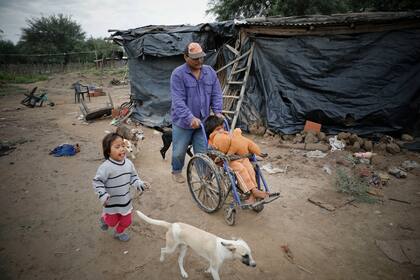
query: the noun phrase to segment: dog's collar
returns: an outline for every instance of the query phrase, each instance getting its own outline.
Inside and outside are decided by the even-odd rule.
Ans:
[[[108,158],[109,161],[114,164],[119,165],[121,166],[125,164],[125,159],[122,161],[115,161],[110,158]]]

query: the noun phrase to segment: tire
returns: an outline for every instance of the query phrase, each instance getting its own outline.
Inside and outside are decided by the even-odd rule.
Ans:
[[[208,213],[212,213],[218,210],[221,206],[223,202],[223,192],[221,188],[222,180],[217,167],[211,159],[205,154],[199,154],[194,155],[188,163],[187,172],[187,180],[189,188],[193,198],[202,210]]]
[[[235,224],[236,220],[236,209],[230,207],[226,207],[224,211],[224,217],[225,221],[229,226],[233,226]]]
[[[258,213],[262,211],[263,211],[264,207],[264,204],[261,204],[257,206],[252,208],[253,210],[254,211]]]

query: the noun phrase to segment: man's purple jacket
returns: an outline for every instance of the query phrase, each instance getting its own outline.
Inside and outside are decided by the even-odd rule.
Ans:
[[[172,123],[184,129],[191,129],[191,123],[193,116],[199,119],[203,122],[210,115],[210,107],[215,114],[222,112],[222,93],[220,84],[216,74],[213,68],[207,65],[202,66],[199,80],[196,79],[192,73],[188,65],[186,63],[176,68],[172,73],[170,83],[170,89],[172,101],[171,106],[171,113]]]

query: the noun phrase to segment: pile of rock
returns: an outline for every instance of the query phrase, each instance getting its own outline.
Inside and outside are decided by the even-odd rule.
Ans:
[[[337,136],[337,138],[345,143],[347,148],[351,150],[353,152],[358,152],[362,150],[368,151],[372,151],[373,149],[373,142],[367,139],[364,139],[360,137],[356,134],[347,132],[340,132]]]
[[[400,152],[404,143],[414,141],[413,137],[407,134],[403,134],[400,140],[397,140],[390,136],[386,135],[382,137],[375,143],[371,140],[367,138],[363,138],[354,133],[346,132],[341,132],[337,135],[337,139],[345,144],[346,149],[355,152],[373,152],[378,153],[387,152],[391,154],[396,154]],[[251,132],[254,134],[260,135],[264,134],[264,137],[270,137],[279,138],[280,146],[284,142],[292,142],[294,147],[298,149],[315,150],[328,151],[331,147],[329,143],[329,138],[334,136],[328,135],[328,136],[323,132],[303,131],[294,135],[279,135],[269,130],[262,126],[254,125]]]

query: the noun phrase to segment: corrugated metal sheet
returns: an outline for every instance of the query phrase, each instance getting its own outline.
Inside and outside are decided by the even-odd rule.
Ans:
[[[404,12],[376,12],[354,13],[344,14],[322,15],[295,16],[291,17],[267,17],[247,19],[240,21],[236,21],[235,25],[240,27],[253,26],[287,27],[321,26],[326,25],[339,25],[355,23],[387,23],[395,21],[408,20],[420,20],[420,10],[416,11]]]

